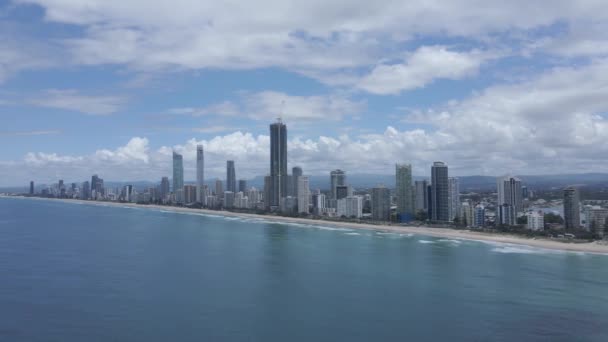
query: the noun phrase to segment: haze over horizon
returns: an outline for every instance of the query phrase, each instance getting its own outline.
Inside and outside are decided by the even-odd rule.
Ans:
[[[183,154],[186,179],[194,179],[196,144],[205,145],[206,179],[225,177],[225,160],[235,160],[239,179],[268,174],[269,158],[268,126],[281,114],[288,128],[289,167],[300,165],[306,175],[325,175],[329,170],[339,168],[350,174],[393,174],[395,163],[412,163],[415,175],[427,176],[434,160],[448,163],[451,176],[608,172],[604,156],[608,151],[608,40],[607,1],[538,1],[482,2],[460,0],[435,6],[427,2],[351,1],[347,3],[311,1],[302,4],[286,1],[230,4],[180,0],[168,4],[138,1],[13,0],[0,2],[0,113],[3,123],[0,133],[0,186],[20,185],[29,182],[52,183],[59,179],[81,180],[95,173],[108,180],[156,180],[171,174],[171,149]]]

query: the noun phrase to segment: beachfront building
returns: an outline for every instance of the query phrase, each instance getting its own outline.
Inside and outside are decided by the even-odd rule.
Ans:
[[[398,219],[402,222],[408,222],[414,220],[414,199],[412,183],[412,169],[411,164],[396,164],[396,172],[395,172],[397,207],[397,211]]]
[[[527,215],[526,213],[527,219],[527,229],[536,231],[543,230],[544,228],[544,212],[541,210],[534,210],[532,211],[528,211]]]

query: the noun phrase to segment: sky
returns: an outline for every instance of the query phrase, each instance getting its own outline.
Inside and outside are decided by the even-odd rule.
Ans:
[[[0,186],[22,185],[32,180],[41,183],[84,181],[95,172],[107,181],[157,180],[171,174],[171,150],[184,154],[185,180],[195,180],[196,144],[205,146],[206,178],[225,177],[226,159],[235,160],[238,179],[266,175],[269,167],[269,125],[280,116],[288,127],[289,167],[300,165],[307,175],[321,175],[339,167],[348,173],[393,174],[395,163],[411,163],[415,175],[428,175],[433,161],[446,161],[452,175],[550,174],[563,173],[608,172],[608,2],[604,0],[504,1],[483,0],[421,1],[375,0],[289,1],[111,0],[0,0]]]

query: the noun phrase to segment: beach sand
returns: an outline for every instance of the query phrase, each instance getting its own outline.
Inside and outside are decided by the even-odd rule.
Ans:
[[[168,211],[180,213],[195,213],[231,217],[247,218],[282,223],[294,223],[310,225],[389,232],[454,239],[469,240],[530,246],[540,248],[555,250],[601,254],[608,254],[608,245],[596,242],[578,243],[561,241],[543,238],[528,238],[520,236],[464,230],[457,230],[449,228],[436,228],[394,225],[376,225],[372,224],[328,221],[305,218],[295,218],[278,216],[241,213],[203,209],[195,209],[179,207],[156,205],[143,205],[131,203],[126,203],[91,201],[68,199],[51,199],[34,197],[30,199],[42,200],[59,201],[66,203],[121,207],[131,207],[144,209]]]

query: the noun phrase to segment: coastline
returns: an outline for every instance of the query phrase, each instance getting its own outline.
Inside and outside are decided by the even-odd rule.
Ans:
[[[103,202],[69,199],[60,199],[18,196],[2,196],[0,197],[54,201],[65,203],[97,205],[98,206],[127,207],[132,208],[157,210],[180,213],[194,213],[217,216],[255,219],[279,223],[292,223],[333,227],[357,230],[366,230],[407,234],[463,240],[480,241],[478,242],[512,244],[552,250],[598,254],[608,255],[608,244],[600,244],[596,242],[574,243],[569,243],[547,239],[534,239],[511,235],[503,235],[465,230],[457,230],[449,228],[436,228],[405,226],[379,225],[360,223],[340,222],[310,219],[306,218],[297,218],[221,211],[157,205],[144,205],[132,203]]]

